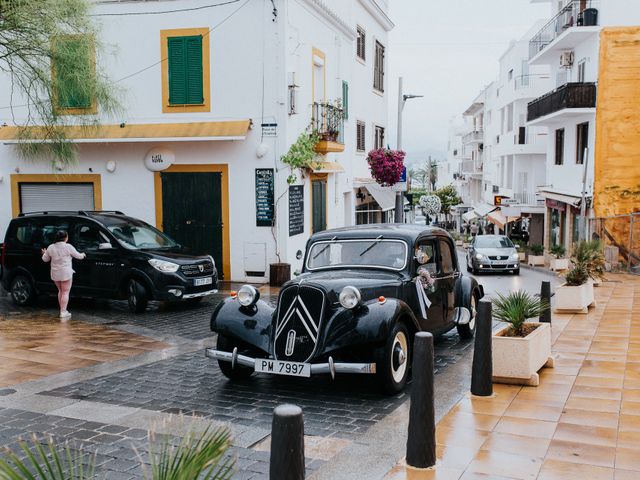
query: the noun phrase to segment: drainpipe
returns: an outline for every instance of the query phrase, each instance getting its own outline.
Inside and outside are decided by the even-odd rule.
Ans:
[[[587,145],[584,152],[584,165],[582,187],[582,193],[580,213],[581,217],[580,225],[579,230],[579,240],[586,240],[587,232],[586,204],[587,184],[587,177],[589,158],[589,150]]]

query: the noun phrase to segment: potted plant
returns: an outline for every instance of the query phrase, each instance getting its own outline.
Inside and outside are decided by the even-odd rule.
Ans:
[[[472,236],[468,236],[464,238],[463,243],[463,247],[464,249],[468,249],[473,239],[473,237]]]
[[[523,384],[533,386],[539,385],[539,379],[538,370],[544,366],[553,366],[553,360],[551,356],[551,332],[549,323],[526,322],[528,319],[540,317],[549,306],[546,300],[534,297],[525,291],[520,290],[504,295],[500,294],[492,301],[493,307],[493,318],[508,324],[494,334],[492,340],[493,381],[500,383]]]
[[[528,259],[527,263],[531,266],[544,266],[545,262],[544,251],[544,246],[537,244],[535,244],[530,247],[530,254],[528,255]]]
[[[568,311],[578,313],[588,313],[588,307],[594,303],[593,285],[588,283],[589,278],[586,266],[580,263],[576,264],[574,263],[573,267],[565,274],[565,283],[557,288],[555,293],[556,303],[556,310],[565,312]]]
[[[523,245],[519,242],[514,242],[514,245],[517,251],[519,258],[520,261],[524,262],[526,259],[526,253],[524,249],[523,250]]]
[[[463,240],[462,242],[461,235],[457,232],[451,232],[451,235],[455,242],[456,247],[457,246],[462,246],[463,244]]]
[[[371,150],[368,154],[367,161],[373,178],[382,186],[392,186],[400,181],[404,167],[405,151],[393,150],[383,148]]]
[[[569,267],[569,259],[564,257],[566,250],[563,245],[558,244],[554,245],[550,248],[550,253],[553,257],[550,261],[550,270],[555,271],[567,270]]]
[[[576,251],[576,259],[583,262],[585,264],[589,278],[588,282],[594,284],[592,285],[597,286],[604,280],[606,268],[606,261],[603,249],[602,242],[598,240],[584,242],[583,246]]]

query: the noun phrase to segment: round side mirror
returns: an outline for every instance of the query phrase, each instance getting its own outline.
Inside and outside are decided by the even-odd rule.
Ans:
[[[300,250],[299,249],[296,253],[296,259],[300,260],[303,256],[303,252]]]

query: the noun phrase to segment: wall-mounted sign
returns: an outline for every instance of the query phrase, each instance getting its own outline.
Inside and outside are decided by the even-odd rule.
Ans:
[[[299,185],[289,187],[289,237],[303,233],[304,229],[304,186]]]
[[[268,137],[276,137],[277,135],[277,128],[278,124],[276,123],[262,123],[261,125],[262,131],[262,135]]]
[[[273,225],[274,215],[274,169],[270,168],[260,168],[255,170],[256,219],[256,226],[260,227],[265,226],[269,227]]]
[[[151,171],[163,171],[170,167],[175,161],[175,154],[167,148],[158,147],[150,150],[146,155],[144,161],[146,168]]]

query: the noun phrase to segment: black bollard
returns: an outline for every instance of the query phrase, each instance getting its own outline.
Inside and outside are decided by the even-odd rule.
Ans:
[[[415,335],[412,368],[412,384],[406,456],[407,465],[418,468],[428,468],[436,464],[435,418],[434,395],[434,353],[433,334],[425,332],[420,332]]]
[[[479,302],[476,316],[475,339],[472,369],[471,390],[472,394],[478,396],[491,396],[493,393],[492,368],[492,306],[490,301],[483,300]]]
[[[540,297],[542,301],[546,300],[548,307],[544,312],[539,318],[539,322],[547,323],[551,323],[551,309],[550,305],[551,299],[551,286],[549,281],[541,281],[541,292]]]
[[[270,480],[303,480],[305,476],[304,437],[304,426],[302,409],[296,405],[286,404],[278,406],[274,410],[272,424],[270,466]]]

